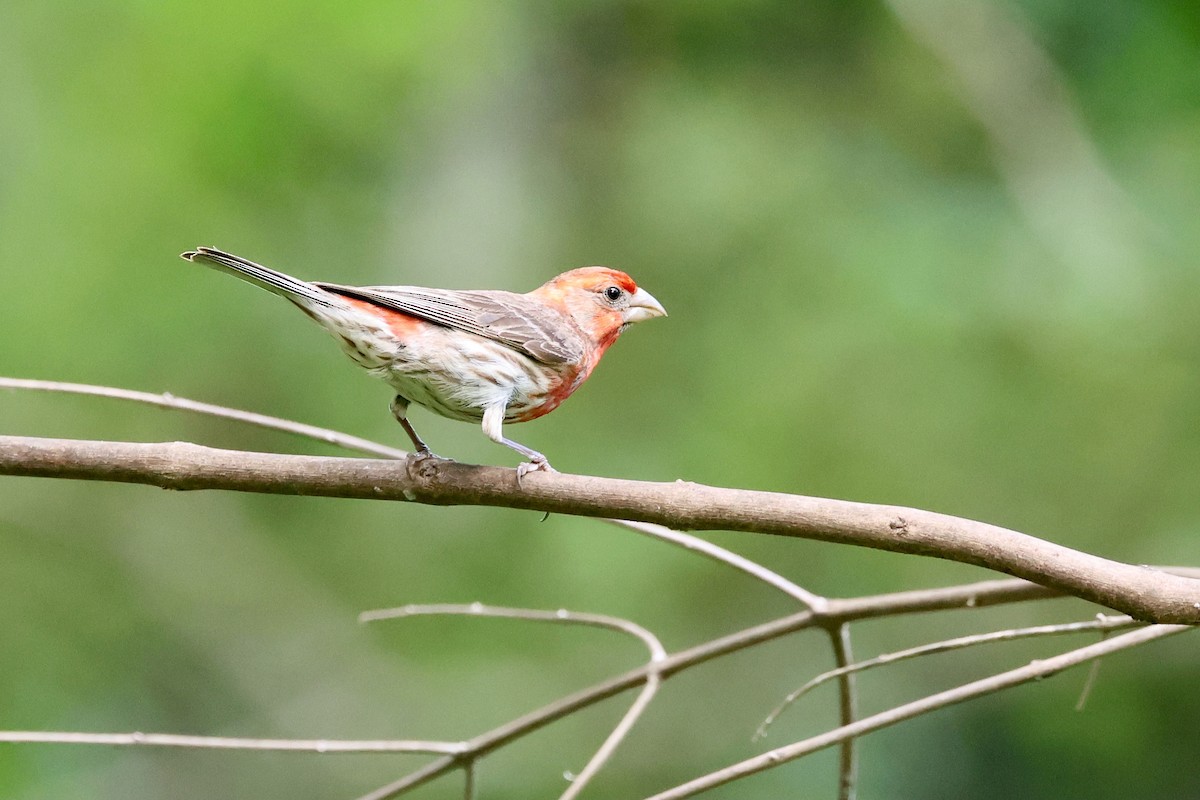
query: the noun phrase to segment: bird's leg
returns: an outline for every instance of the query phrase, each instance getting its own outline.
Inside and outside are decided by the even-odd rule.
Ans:
[[[419,436],[407,418],[407,410],[410,402],[401,395],[396,395],[391,402],[389,407],[393,415],[407,434],[416,449],[416,454],[420,457],[429,457],[434,455],[429,448]]]
[[[518,481],[527,474],[534,471],[543,471],[554,472],[545,455],[503,436],[502,426],[506,408],[505,405],[493,405],[485,409],[482,422],[483,432],[493,441],[511,448],[530,460],[517,466],[517,475]]]

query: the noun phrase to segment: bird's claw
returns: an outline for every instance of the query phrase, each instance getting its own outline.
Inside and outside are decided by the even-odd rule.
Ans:
[[[529,461],[518,465],[517,470],[517,480],[519,485],[524,477],[531,472],[542,471],[552,473],[558,472],[549,463],[544,456],[537,458],[533,458]]]

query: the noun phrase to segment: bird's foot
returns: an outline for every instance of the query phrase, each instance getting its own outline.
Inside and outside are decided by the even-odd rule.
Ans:
[[[522,479],[531,472],[542,471],[552,473],[558,472],[549,463],[545,456],[538,454],[531,456],[530,461],[518,465],[517,470],[517,479],[519,486]]]

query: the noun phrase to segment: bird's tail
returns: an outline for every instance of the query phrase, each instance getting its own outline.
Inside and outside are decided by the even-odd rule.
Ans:
[[[328,307],[337,302],[336,296],[312,284],[215,248],[199,246],[193,251],[182,253],[182,258],[228,273],[303,306],[315,304]]]

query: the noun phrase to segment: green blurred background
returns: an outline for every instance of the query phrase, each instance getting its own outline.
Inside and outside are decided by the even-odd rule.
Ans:
[[[288,304],[176,257],[194,244],[213,244],[305,277],[335,281],[527,290],[566,268],[599,262],[628,270],[672,315],[627,333],[584,389],[554,415],[512,432],[563,470],[653,480],[686,480],[918,506],[995,522],[1110,557],[1140,563],[1199,564],[1200,368],[1200,13],[1193,2],[643,2],[71,3],[12,0],[0,5],[0,374],[160,391],[301,420],[405,446],[385,407],[390,396]],[[359,610],[417,602],[482,602],[622,614],[654,629],[673,650],[792,611],[784,597],[706,561],[591,521],[512,511],[214,493],[174,494],[139,486],[0,479],[0,728],[278,736],[464,738],[642,660],[641,649],[610,634],[480,620],[425,620],[358,626]],[[1074,712],[1082,671],[940,713],[864,740],[863,797],[1200,797],[1196,640],[1184,637],[1106,661],[1085,712]],[[22,745],[0,747],[0,795],[9,798],[353,797],[421,763],[423,759],[145,751]],[[781,695],[830,662],[824,640],[807,634],[673,678],[588,797],[639,797],[760,751],[749,735]],[[332,454],[316,444],[217,421],[102,400],[2,392],[3,432]],[[960,565],[796,540],[716,533],[710,537],[825,594],[847,595],[951,584],[989,575]],[[629,702],[621,696],[485,760],[480,775],[482,798],[555,797]],[[1070,646],[1059,640],[942,657],[864,678],[863,710],[869,712]],[[860,655],[971,631],[1090,616],[1094,607],[1060,603],[860,625]],[[710,793],[713,798],[833,797],[836,757],[831,752]],[[480,463],[517,463],[475,428],[413,410],[414,423],[440,454]],[[779,723],[767,744],[782,744],[835,723],[832,693],[813,695]],[[457,797],[460,779],[448,777],[413,796]]]

